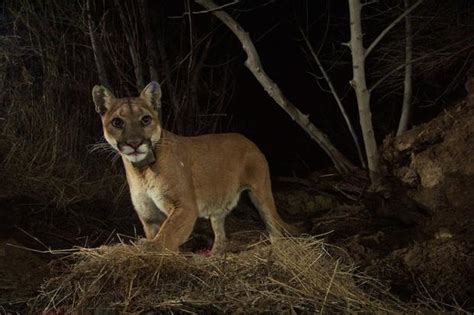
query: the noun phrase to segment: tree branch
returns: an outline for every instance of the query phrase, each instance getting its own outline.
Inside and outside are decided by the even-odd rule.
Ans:
[[[366,164],[363,156],[357,135],[353,128],[352,124],[349,117],[346,112],[345,108],[343,106],[339,96],[332,83],[324,68],[321,63],[318,56],[314,51],[308,39],[300,27],[300,31],[307,46],[313,58],[317,64],[320,70],[330,89],[330,91],[334,97],[348,128],[350,132],[357,150],[359,158],[361,164],[365,169]]]
[[[210,0],[196,0],[194,1],[207,9],[212,10],[212,14],[218,18],[222,22],[236,35],[242,44],[243,48],[247,55],[247,59],[244,65],[249,69],[265,90],[286,113],[295,121],[315,140],[331,159],[339,172],[346,173],[355,168],[344,155],[335,148],[328,138],[327,135],[320,130],[310,122],[309,117],[301,112],[285,97],[275,82],[270,79],[263,69],[257,52],[249,36],[234,19],[222,10],[214,10],[218,7]]]
[[[402,20],[405,16],[409,14],[425,0],[419,0],[415,3],[402,14],[398,17],[380,33],[377,37],[367,49],[364,56],[366,58],[370,53],[376,46],[392,28]]]
[[[240,2],[240,0],[235,0],[229,3],[219,6],[214,7],[216,8],[204,10],[198,11],[192,11],[189,9],[190,10],[185,12],[181,15],[177,16],[170,16],[169,18],[173,19],[182,18],[187,15],[193,14],[196,15],[200,14],[211,13],[214,11],[221,10],[227,7],[233,6],[234,5]]]

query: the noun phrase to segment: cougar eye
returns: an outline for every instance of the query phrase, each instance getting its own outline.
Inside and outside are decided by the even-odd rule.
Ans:
[[[118,118],[114,118],[111,122],[112,126],[119,129],[123,129],[124,125],[124,121],[122,119]]]
[[[152,117],[148,115],[146,115],[142,117],[141,120],[142,125],[146,126],[150,124],[152,120]]]

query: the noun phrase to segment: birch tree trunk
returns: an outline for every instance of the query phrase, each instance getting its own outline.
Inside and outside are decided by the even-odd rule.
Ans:
[[[367,88],[365,73],[365,49],[363,45],[363,36],[361,24],[361,12],[362,6],[359,0],[348,0],[350,16],[350,25],[351,37],[349,45],[352,53],[353,77],[351,84],[354,89],[356,94],[359,112],[361,129],[362,131],[367,159],[370,178],[374,188],[380,187],[382,183],[382,176],[379,167],[379,156],[372,123],[370,104],[370,94]]]
[[[287,99],[274,81],[270,79],[263,69],[257,52],[249,36],[235,20],[221,9],[212,0],[194,0],[199,4],[208,10],[229,28],[238,38],[242,44],[243,48],[247,55],[247,59],[244,65],[249,69],[265,90],[286,113],[308,133],[313,140],[317,142],[330,158],[339,172],[344,173],[351,171],[354,167],[350,162],[331,142],[325,133],[324,133],[311,123],[309,116],[302,113]]]
[[[412,89],[412,30],[411,17],[409,13],[405,17],[406,46],[405,49],[405,69],[404,88],[404,92],[402,110],[398,128],[397,132],[397,136],[401,135],[405,131],[406,131],[410,122],[411,115]],[[404,0],[406,10],[409,6],[409,0]]]

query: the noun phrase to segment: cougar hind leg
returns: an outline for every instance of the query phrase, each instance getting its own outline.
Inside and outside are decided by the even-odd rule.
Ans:
[[[276,209],[273,202],[273,197],[269,198],[268,194],[262,192],[254,189],[249,191],[249,195],[252,202],[257,209],[265,225],[270,237],[271,241],[282,236],[282,229],[280,225],[280,221],[277,216]]]
[[[260,154],[252,154],[247,156],[247,161],[245,169],[245,173],[247,180],[247,185],[249,192],[249,196],[252,202],[257,209],[269,233],[271,241],[284,235],[288,234],[298,234],[295,227],[292,226],[283,221],[277,211],[272,193],[270,175],[267,162],[263,154],[259,153]]]
[[[296,228],[283,221],[277,211],[271,189],[271,185],[269,175],[266,175],[263,184],[256,187],[252,187],[249,192],[250,199],[259,212],[259,213],[263,220],[270,235],[271,241],[284,235],[288,234],[292,235],[297,234]]]

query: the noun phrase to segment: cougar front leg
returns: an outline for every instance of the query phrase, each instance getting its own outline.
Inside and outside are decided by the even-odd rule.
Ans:
[[[213,255],[222,255],[224,254],[226,249],[227,241],[225,230],[225,216],[223,215],[217,215],[215,216],[211,216],[210,219],[212,227],[214,234],[214,242],[211,251]]]
[[[140,219],[140,220],[142,224],[146,239],[151,240],[157,235],[160,228],[161,224],[147,222],[141,218]]]
[[[198,210],[194,207],[185,208],[183,207],[171,209],[169,216],[163,223],[157,235],[152,241],[161,249],[166,249],[172,251],[178,251],[180,245],[181,245],[188,239],[192,232],[196,221],[198,217]]]
[[[166,215],[158,209],[153,201],[145,196],[140,196],[132,197],[132,200],[136,211],[142,224],[146,239],[151,240],[157,235],[160,228],[162,224],[166,218]]]

